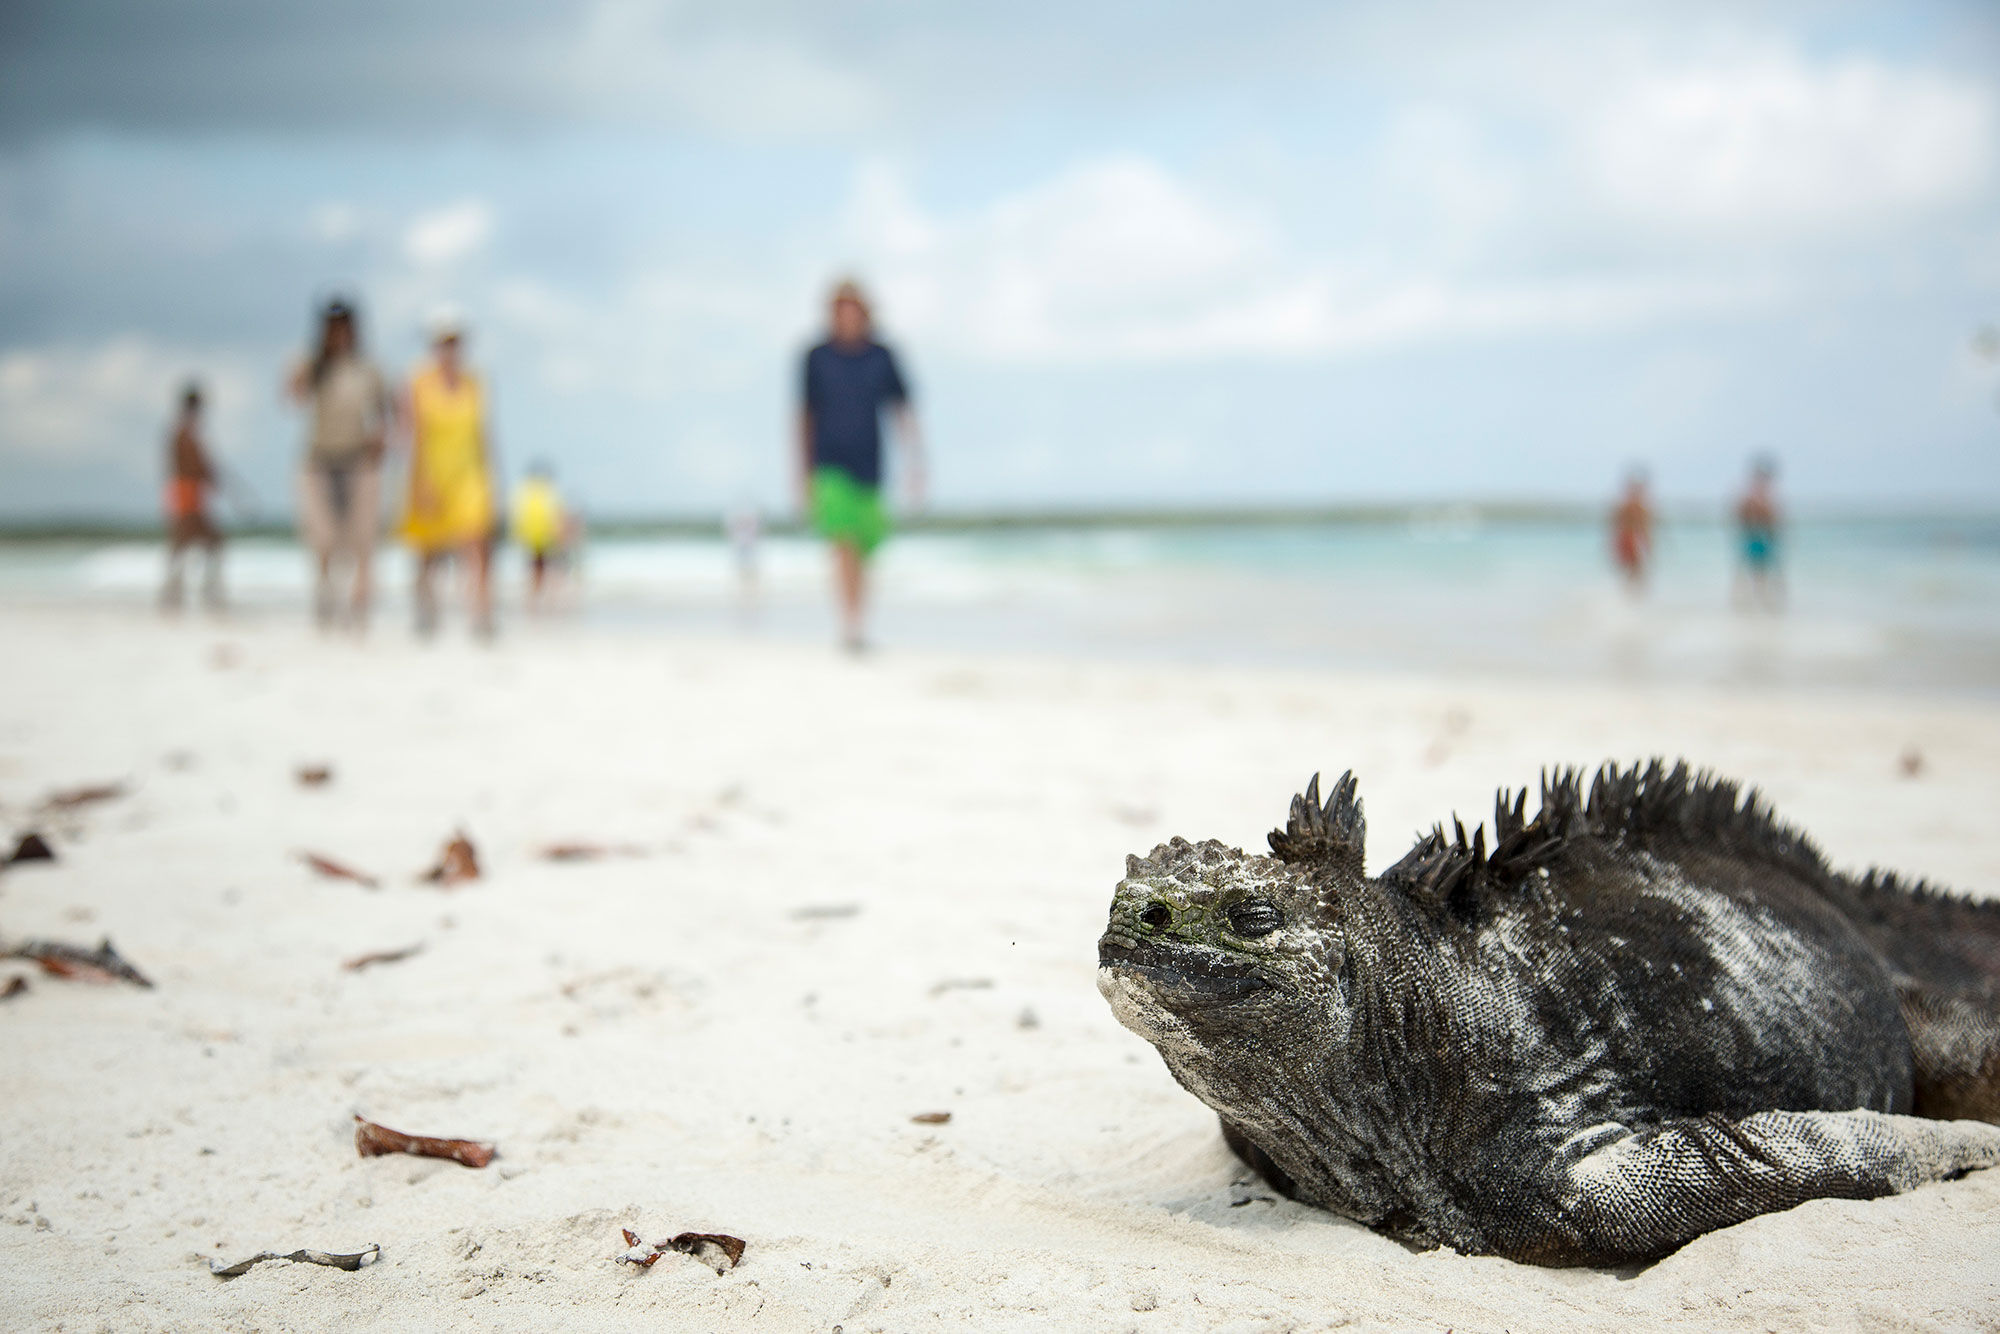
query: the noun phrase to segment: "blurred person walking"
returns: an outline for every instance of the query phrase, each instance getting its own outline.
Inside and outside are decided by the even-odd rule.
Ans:
[[[418,557],[415,596],[418,634],[434,634],[439,622],[437,571],[446,562],[456,557],[468,582],[474,634],[487,639],[494,633],[491,579],[492,548],[496,533],[496,495],[483,386],[463,364],[464,329],[455,315],[433,320],[431,357],[413,373],[405,394],[404,416],[411,430],[407,504],[401,532]]]
[[[1741,556],[1735,595],[1738,604],[1772,612],[1782,611],[1784,599],[1783,579],[1779,566],[1780,513],[1775,497],[1776,462],[1767,455],[1753,462],[1749,482],[1735,509]]]
[[[336,590],[337,567],[344,562],[352,565],[351,584],[344,620],[350,629],[365,631],[371,601],[374,552],[379,533],[382,459],[394,408],[384,376],[362,353],[358,317],[352,304],[336,297],[321,308],[317,346],[311,357],[297,365],[288,381],[289,394],[308,414],[307,448],[299,486],[299,528],[316,561],[314,615],[321,629],[332,629],[342,621]]]
[[[529,466],[527,474],[514,491],[511,504],[511,528],[514,541],[522,547],[529,558],[529,585],[526,603],[530,613],[542,610],[550,595],[551,575],[560,580],[574,547],[578,525],[566,507],[554,479],[552,467],[539,460]]]
[[[1611,547],[1614,561],[1624,579],[1628,593],[1636,597],[1643,595],[1653,551],[1654,515],[1649,495],[1649,480],[1645,469],[1636,467],[1628,473],[1622,498],[1613,511],[1611,521]]]
[[[202,432],[203,393],[199,385],[190,381],[181,394],[179,412],[168,443],[168,477],[164,496],[168,530],[168,564],[160,603],[168,612],[178,612],[184,599],[184,566],[189,548],[198,546],[204,549],[202,600],[212,610],[220,610],[223,603],[221,576],[222,534],[208,512],[208,499],[219,484],[219,475],[208,455]]]
[[[880,493],[882,481],[881,415],[886,407],[894,413],[897,440],[905,455],[907,486],[913,508],[922,505],[925,479],[922,443],[906,385],[892,351],[873,338],[871,313],[865,295],[854,281],[841,281],[831,293],[829,337],[807,353],[803,366],[801,409],[798,422],[797,487],[800,507],[808,509],[814,529],[831,543],[843,645],[852,653],[865,649],[866,562],[887,535],[890,522]]]

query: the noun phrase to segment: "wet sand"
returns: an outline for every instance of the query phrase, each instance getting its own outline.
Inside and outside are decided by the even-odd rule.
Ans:
[[[2000,892],[2000,704],[1875,695],[1742,693],[884,654],[852,663],[815,646],[641,633],[513,633],[501,646],[321,643],[291,622],[166,625],[124,614],[0,609],[0,829],[50,831],[59,860],[0,873],[0,936],[112,939],[157,987],[93,986],[7,965],[30,989],[0,1003],[0,1292],[4,1329],[705,1329],[1990,1329],[2000,1297],[2000,1172],[1871,1202],[1822,1201],[1710,1235],[1635,1277],[1409,1251],[1341,1219],[1272,1198],[1223,1150],[1212,1119],[1096,996],[1093,946],[1124,857],[1175,833],[1256,845],[1313,769],[1358,771],[1380,868],[1450,810],[1485,815],[1495,785],[1531,783],[1542,765],[1677,753],[1759,784],[1843,866],[1878,862],[1978,893]],[[496,1142],[491,1167],[354,1153],[356,1112],[404,1131]],[[744,1237],[743,1264],[723,1274],[676,1254],[645,1270],[616,1263],[625,1227],[655,1239],[690,1230]],[[274,1262],[224,1282],[203,1267],[268,1250],[356,1251],[374,1243],[382,1257],[358,1273]],[[478,846],[485,877],[447,890],[416,878],[461,826]],[[34,811],[49,792],[114,780],[127,794],[53,815]],[[379,890],[318,876],[295,856],[307,849],[381,877]],[[613,849],[596,860],[546,861],[543,848],[582,841]],[[414,956],[348,972],[344,959],[413,945]],[[332,780],[302,787],[295,769],[322,762]]]

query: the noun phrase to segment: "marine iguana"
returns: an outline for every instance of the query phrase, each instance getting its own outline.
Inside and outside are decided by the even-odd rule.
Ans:
[[[2000,903],[1976,903],[1883,873],[1837,875],[1811,842],[1733,783],[1659,763],[1543,776],[1540,813],[1525,818],[1526,794],[1498,794],[1490,852],[1485,829],[1436,828],[1380,877],[1363,873],[1364,818],[1351,772],[1320,802],[1317,775],[1269,840],[1273,857],[1177,838],[1127,862],[1099,948],[1098,984],[1120,1021],[1156,1046],[1178,1081],[1220,1114],[1228,1144],[1285,1195],[1343,1214],[1405,1241],[1547,1265],[1615,1266],[1654,1261],[1703,1233],[1819,1197],[1874,1198],[1999,1163],[2000,1107]]]

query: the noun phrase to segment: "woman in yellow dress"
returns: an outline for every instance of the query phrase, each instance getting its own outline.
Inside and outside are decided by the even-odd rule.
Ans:
[[[401,531],[418,556],[416,598],[419,633],[434,633],[438,622],[436,571],[447,558],[460,557],[469,578],[474,630],[483,637],[492,635],[491,553],[496,524],[496,506],[482,385],[462,364],[463,330],[455,320],[440,320],[434,327],[433,357],[413,374],[407,390],[405,420],[410,423],[411,445],[407,507]]]

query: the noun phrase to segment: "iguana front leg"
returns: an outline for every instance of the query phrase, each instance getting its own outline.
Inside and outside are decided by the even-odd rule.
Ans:
[[[2000,1163],[2000,1126],[1971,1121],[1940,1121],[1859,1110],[1850,1112],[1761,1112],[1736,1121],[1719,1116],[1673,1121],[1631,1133],[1614,1126],[1566,1167],[1553,1199],[1555,1208],[1521,1233],[1516,1244],[1496,1247],[1504,1254],[1545,1264],[1613,1265],[1656,1260],[1703,1233],[1818,1198],[1874,1198]]]

